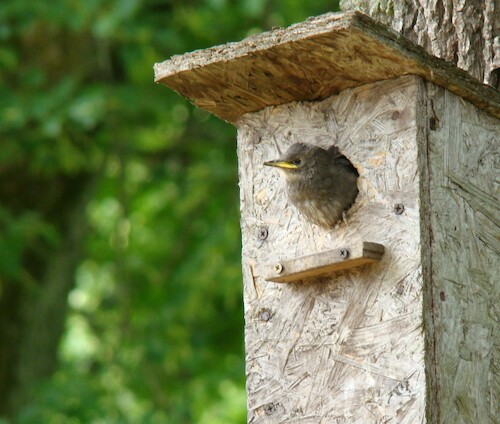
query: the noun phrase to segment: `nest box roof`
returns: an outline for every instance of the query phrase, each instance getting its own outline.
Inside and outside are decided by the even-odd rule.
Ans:
[[[320,100],[346,89],[377,81],[394,78],[404,75],[417,75],[448,89],[500,119],[500,92],[480,82],[453,64],[432,56],[419,46],[365,15],[358,12],[341,13],[330,13],[312,18],[284,29],[277,29],[249,37],[241,41],[192,52],[155,64],[155,81],[166,85],[187,98],[196,105],[231,123],[236,123],[243,114],[260,110],[268,106],[284,104],[293,101],[305,101]]]

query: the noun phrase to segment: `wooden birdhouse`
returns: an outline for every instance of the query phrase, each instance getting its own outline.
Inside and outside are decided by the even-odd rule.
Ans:
[[[500,264],[498,177],[500,133],[500,93],[482,84],[449,63],[427,54],[423,49],[358,12],[323,15],[292,26],[253,36],[239,42],[188,53],[155,65],[156,82],[167,85],[198,106],[237,126],[241,199],[242,259],[244,292],[248,421],[252,423],[492,423],[499,415],[499,292]],[[275,170],[262,165],[299,141],[326,147],[336,144],[359,170],[359,194],[345,221],[329,231],[309,223],[288,203],[284,184]]]

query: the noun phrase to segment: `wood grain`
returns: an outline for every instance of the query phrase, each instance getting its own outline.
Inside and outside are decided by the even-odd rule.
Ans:
[[[500,92],[482,84],[449,63],[433,57],[414,44],[360,13],[326,14],[289,27],[250,37],[240,42],[189,53],[155,65],[156,81],[170,86],[197,105],[238,126],[238,139],[244,291],[248,421],[252,423],[395,423],[399,424],[494,423],[500,415],[500,334],[499,325],[500,226],[499,209]],[[262,166],[265,161],[280,156],[291,144],[303,141],[325,147],[335,143],[360,171],[359,195],[345,222],[328,231],[307,223],[287,202],[284,186],[276,171]],[[366,266],[324,275],[325,253],[347,246],[360,246],[369,239],[386,247],[382,259]],[[291,268],[294,278],[308,276],[307,280],[282,284],[267,281],[269,265],[284,264],[285,275]],[[394,204],[404,204],[404,213],[395,214]]]
[[[238,147],[242,226],[248,419],[249,423],[372,423],[381,422],[409,424],[423,423],[425,410],[424,340],[422,330],[422,275],[420,263],[419,187],[416,119],[418,87],[424,85],[419,78],[409,76],[344,91],[321,102],[294,102],[245,115],[238,125]],[[360,171],[359,196],[347,219],[332,230],[324,230],[305,221],[287,201],[284,184],[274,169],[263,166],[263,162],[278,156],[297,140],[326,147],[336,143]],[[258,268],[262,264],[270,264],[361,243],[370,240],[385,246],[385,254],[380,262],[299,283],[281,284],[265,281]],[[393,211],[396,203],[405,205],[404,212],[399,216]],[[268,235],[264,241],[259,235],[264,227]]]
[[[166,61],[155,64],[155,81],[166,85],[189,99],[196,105],[234,124],[246,113],[258,111],[268,106],[279,105],[293,101],[322,100],[345,89],[377,81],[390,79],[405,75],[417,75],[444,87],[492,114],[500,118],[500,93],[491,87],[483,84],[450,63],[430,55],[421,47],[359,12],[325,14],[287,28],[267,32],[247,38],[237,43],[230,43],[173,57]]]
[[[500,182],[498,178],[500,169],[500,121],[446,90],[427,83],[425,92],[427,116],[432,116],[437,124],[433,130],[426,129],[425,150],[426,160],[421,162],[422,172],[426,174],[427,193],[421,200],[427,206],[422,214],[422,226],[427,229],[424,244],[424,273],[425,293],[424,316],[426,332],[428,338],[426,360],[429,385],[432,389],[428,401],[428,423],[495,423],[500,416],[500,328],[499,324],[500,310]]]
[[[262,276],[265,280],[280,283],[288,283],[311,279],[320,276],[331,275],[342,270],[350,269],[380,261],[384,252],[384,246],[376,243],[368,242],[361,242],[353,245],[349,245],[338,249],[322,252],[315,254],[287,260],[272,264],[269,264],[256,268],[255,276]]]

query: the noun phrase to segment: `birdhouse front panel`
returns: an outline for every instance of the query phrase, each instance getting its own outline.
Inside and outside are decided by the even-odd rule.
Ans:
[[[417,111],[421,104],[418,96],[424,83],[417,77],[409,76],[347,90],[320,102],[295,102],[244,115],[238,122],[238,149],[240,178],[246,337],[248,422],[355,423],[382,422],[421,423],[425,414],[424,343],[422,329],[422,279],[420,255],[420,232]],[[277,161],[296,143],[305,143],[327,149],[337,146],[360,174],[357,183],[359,192],[354,203],[333,229],[318,225],[292,203],[287,189],[287,181],[274,166],[264,166],[264,162]],[[385,254],[380,262],[284,284],[267,281],[266,276],[284,271],[281,264],[292,259],[318,254],[333,249],[344,249],[349,254],[350,248],[364,242],[378,243],[385,246]],[[332,180],[332,184],[342,185],[347,182]]]

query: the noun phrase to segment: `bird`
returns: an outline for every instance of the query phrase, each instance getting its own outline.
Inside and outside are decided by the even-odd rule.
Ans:
[[[357,185],[359,174],[356,168],[347,157],[342,154],[337,146],[333,145],[327,149],[311,144],[301,142],[293,144],[279,159],[264,162],[264,165],[277,168],[285,179],[288,198],[291,203],[306,219],[314,224],[327,229],[333,228],[340,221],[345,218],[347,212],[355,201],[359,191]]]

